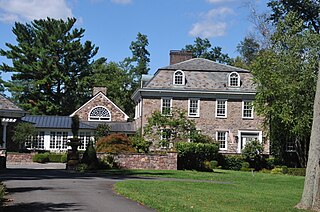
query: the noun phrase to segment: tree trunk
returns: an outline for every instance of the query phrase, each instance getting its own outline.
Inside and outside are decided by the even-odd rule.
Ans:
[[[320,159],[320,69],[318,73],[316,96],[315,94],[313,121],[310,142],[310,144],[308,160],[305,180],[304,189],[300,203],[295,207],[302,209],[309,209],[317,211],[320,211],[320,165],[319,167]]]

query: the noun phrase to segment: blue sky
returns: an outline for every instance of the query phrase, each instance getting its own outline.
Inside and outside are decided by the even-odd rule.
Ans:
[[[0,48],[5,49],[5,42],[15,43],[15,37],[11,30],[15,21],[24,22],[29,22],[33,20],[48,17],[62,19],[69,17],[77,17],[76,27],[86,29],[85,33],[84,40],[89,40],[99,47],[99,52],[96,58],[101,57],[105,57],[110,61],[122,61],[125,57],[132,56],[129,48],[131,41],[136,40],[137,33],[140,32],[148,36],[149,44],[148,49],[150,53],[150,74],[152,74],[159,68],[168,65],[169,61],[169,51],[183,48],[188,44],[192,44],[196,37],[208,38],[213,46],[221,46],[224,53],[228,53],[232,58],[239,54],[236,51],[236,47],[245,36],[253,32],[253,26],[249,19],[250,10],[247,4],[249,2],[254,5],[257,10],[263,12],[267,10],[267,0],[146,0],[0,0]],[[6,80],[11,76],[2,72],[2,78]],[[0,56],[0,62],[11,63],[5,58]]]

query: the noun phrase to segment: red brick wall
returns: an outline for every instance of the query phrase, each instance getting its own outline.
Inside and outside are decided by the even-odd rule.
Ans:
[[[32,156],[37,153],[7,153],[7,163],[31,163],[33,162],[32,160]]]

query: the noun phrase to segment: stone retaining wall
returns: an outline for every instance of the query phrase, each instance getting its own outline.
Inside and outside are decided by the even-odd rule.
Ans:
[[[33,162],[32,160],[32,156],[37,153],[7,153],[7,163],[31,163]]]
[[[121,154],[113,155],[114,157],[114,162],[120,167],[118,168],[129,169],[143,169],[164,170],[177,170],[177,153],[157,154],[138,154],[133,153],[131,154]],[[101,158],[105,157],[109,154],[103,153],[98,153],[98,157]]]

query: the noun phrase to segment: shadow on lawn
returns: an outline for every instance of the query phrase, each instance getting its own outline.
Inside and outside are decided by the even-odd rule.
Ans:
[[[79,211],[82,209],[77,206],[82,206],[77,204],[71,203],[61,203],[57,204],[53,203],[33,202],[30,203],[23,203],[12,205],[1,207],[0,206],[0,211],[9,212],[18,212],[16,211],[23,212],[30,212],[30,211],[34,212],[53,211]]]

